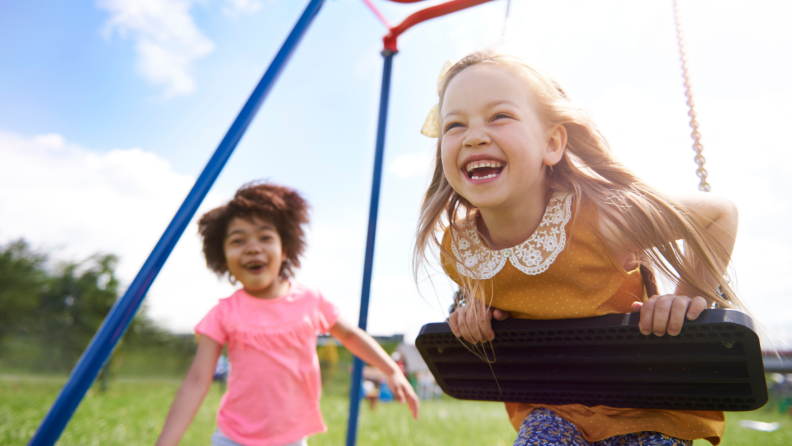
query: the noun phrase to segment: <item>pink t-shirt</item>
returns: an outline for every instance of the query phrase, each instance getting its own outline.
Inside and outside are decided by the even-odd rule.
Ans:
[[[229,297],[221,300],[196,327],[196,332],[228,346],[227,351],[231,367],[227,391],[221,401],[217,418],[218,428],[235,442],[251,446],[266,446],[287,444],[327,429],[320,411],[321,381],[319,364],[316,352],[317,334],[325,333],[337,322],[339,310],[318,292],[292,281],[290,290],[284,297],[270,300],[253,297],[240,289]]]

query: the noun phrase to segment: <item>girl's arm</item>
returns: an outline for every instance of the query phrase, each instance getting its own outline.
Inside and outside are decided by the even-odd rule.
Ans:
[[[734,203],[725,198],[707,193],[698,195],[675,197],[676,201],[691,210],[691,216],[697,223],[703,226],[722,247],[728,257],[722,260],[725,267],[732,253],[735,244],[738,227],[738,209]],[[710,287],[717,288],[718,284],[716,278],[705,272],[703,268],[697,265],[697,269]],[[682,294],[688,293],[684,283],[677,287],[676,292]],[[719,271],[720,275],[726,271]]]
[[[396,398],[402,404],[407,402],[413,417],[417,419],[420,405],[419,399],[399,367],[370,335],[358,327],[352,325],[340,318],[330,329],[330,334],[352,353],[365,362],[372,365],[385,373]]]
[[[652,296],[646,302],[633,304],[632,311],[641,313],[639,327],[643,334],[654,334],[660,336],[666,333],[674,336],[679,334],[685,319],[695,320],[709,304],[702,296],[691,296],[692,293],[684,283],[680,283],[673,294]],[[702,193],[697,195],[675,197],[676,201],[688,209],[692,218],[709,232],[716,242],[720,244],[727,258],[720,259],[725,267],[734,247],[738,226],[738,211],[734,203],[727,199],[716,195]],[[697,264],[696,268],[707,283],[714,288],[718,287],[717,279],[709,274]],[[722,274],[726,271],[718,271]]]
[[[200,335],[196,355],[184,380],[177,392],[160,435],[155,446],[174,446],[178,444],[197,412],[211,385],[218,358],[222,351],[222,345],[206,336]]]

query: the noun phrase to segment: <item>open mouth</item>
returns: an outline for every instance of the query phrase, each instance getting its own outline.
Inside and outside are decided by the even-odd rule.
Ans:
[[[497,177],[502,171],[504,167],[504,164],[498,161],[490,160],[482,160],[480,161],[474,161],[467,164],[465,168],[468,178],[475,180],[479,180]]]
[[[255,273],[257,273],[263,270],[265,266],[265,264],[261,262],[254,262],[246,264],[242,267],[250,272]]]

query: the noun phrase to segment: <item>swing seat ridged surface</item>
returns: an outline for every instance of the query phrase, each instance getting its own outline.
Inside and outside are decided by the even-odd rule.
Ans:
[[[447,323],[425,324],[416,340],[416,345],[439,385],[447,395],[460,399],[561,405],[565,404],[602,405],[617,407],[693,410],[747,411],[762,407],[768,399],[760,345],[750,317],[735,310],[705,310],[696,321],[686,321],[679,336],[643,336],[638,329],[639,314],[616,314],[584,319],[546,320],[510,319],[492,322],[496,340],[486,347],[486,355],[495,361],[489,364],[474,354],[453,335]]]

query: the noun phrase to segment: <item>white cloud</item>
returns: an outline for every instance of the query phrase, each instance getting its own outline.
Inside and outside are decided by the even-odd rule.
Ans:
[[[164,87],[164,96],[169,97],[192,94],[196,87],[193,75],[195,61],[212,53],[216,45],[200,31],[189,12],[197,0],[98,0],[97,6],[111,13],[103,31],[108,38],[115,31],[123,38],[130,37],[134,40],[138,57],[137,70],[142,77],[153,83]],[[226,0],[223,11],[226,15],[253,14],[261,8],[261,2],[254,0]]]
[[[226,0],[226,5],[223,9],[223,13],[232,17],[236,17],[240,14],[252,14],[258,12],[262,6],[261,2],[256,0]]]
[[[97,153],[66,142],[61,135],[52,134],[27,138],[0,131],[0,216],[0,244],[22,237],[44,250],[53,250],[57,259],[81,260],[97,252],[120,255],[117,273],[123,284],[129,284],[146,259],[193,184],[194,178],[173,172],[168,162],[154,154],[137,148],[113,150],[105,153]],[[148,298],[151,316],[173,330],[188,331],[208,311],[218,298],[230,294],[231,286],[218,281],[205,267],[199,241],[195,233],[195,223],[191,222],[151,289]],[[220,199],[211,193],[197,215],[218,204]]]
[[[26,137],[0,130],[0,244],[22,237],[46,251],[53,251],[57,259],[80,260],[98,252],[120,255],[117,273],[124,285],[130,284],[196,180],[191,177],[174,172],[168,162],[155,154],[138,148],[120,149],[99,153],[67,142],[61,135],[53,134]],[[354,324],[358,321],[367,212],[317,215],[309,232],[308,249],[296,279],[311,286],[317,286],[340,308],[343,316]],[[150,289],[147,299],[149,315],[164,327],[179,332],[189,332],[220,298],[230,295],[235,288],[225,280],[220,280],[206,268],[194,217]],[[403,273],[394,277],[374,275],[369,326],[375,334],[390,334],[412,330],[414,336],[422,323],[443,319],[438,311],[424,311],[434,296],[433,289],[426,292],[429,299],[421,301],[412,280]],[[230,198],[210,193],[195,215],[199,216]],[[381,218],[379,239],[381,243],[395,230],[393,223]]]

